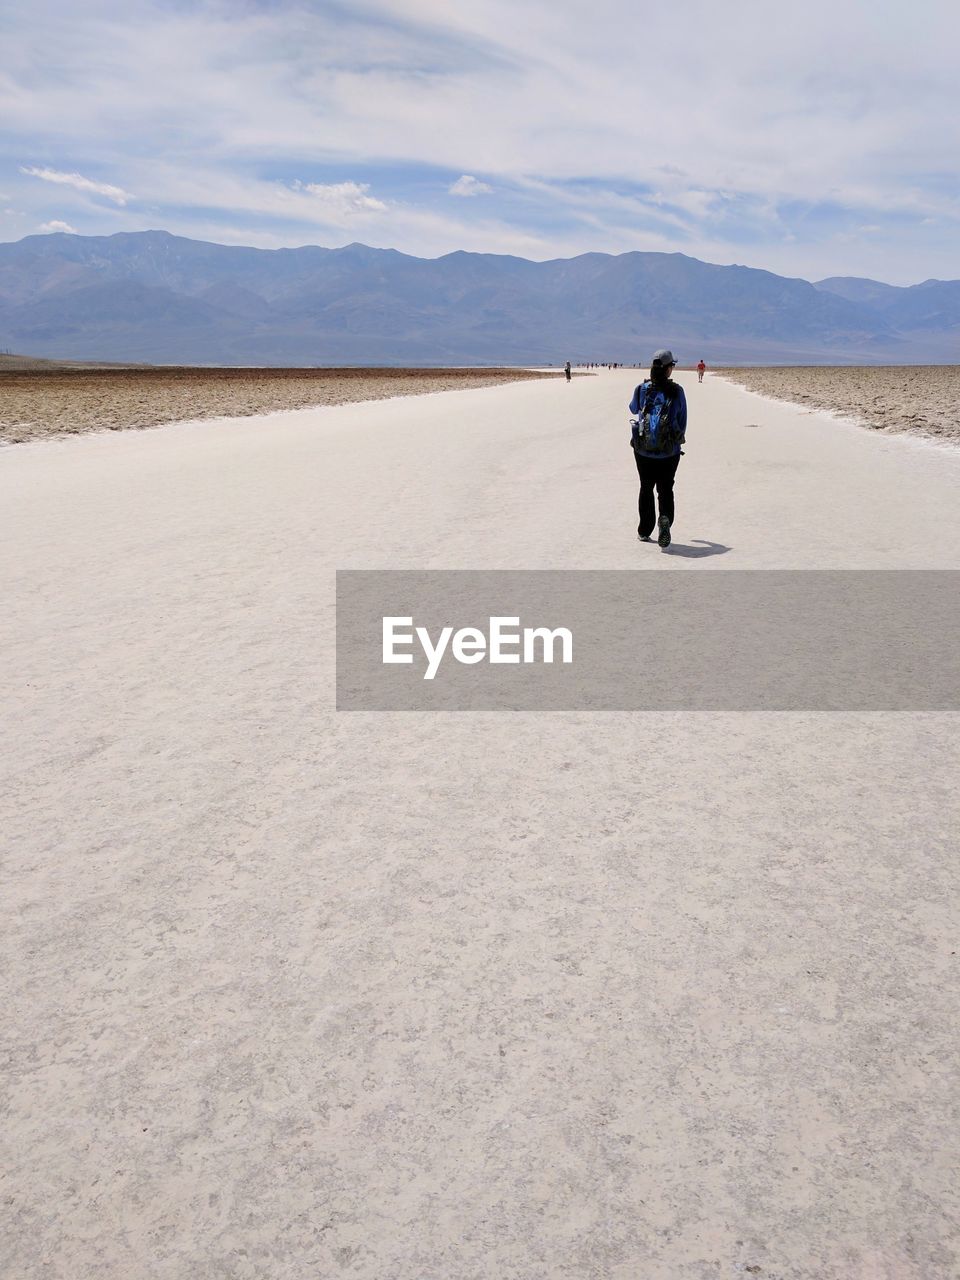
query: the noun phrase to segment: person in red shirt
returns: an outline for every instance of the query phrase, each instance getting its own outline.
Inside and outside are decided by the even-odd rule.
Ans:
[[[704,362],[701,358],[697,366],[698,378],[698,382],[702,383],[704,374],[706,367]]]

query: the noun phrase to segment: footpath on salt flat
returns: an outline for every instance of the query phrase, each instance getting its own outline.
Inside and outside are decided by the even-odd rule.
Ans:
[[[960,736],[955,713],[338,714],[333,709],[334,571],[338,568],[632,568],[690,573],[750,568],[960,568],[960,452],[869,432],[688,374],[689,446],[678,475],[675,544],[668,553],[635,541],[636,476],[627,445],[626,403],[638,374],[626,370],[579,378],[17,446],[0,451],[2,809],[6,861],[0,975],[8,1043],[0,1273],[35,1278],[388,1276],[395,1280],[585,1277],[657,1280],[750,1273],[787,1277],[947,1277],[957,1274],[957,945]]]

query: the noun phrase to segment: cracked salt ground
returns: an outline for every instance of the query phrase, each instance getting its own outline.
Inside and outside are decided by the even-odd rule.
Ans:
[[[872,429],[888,432],[902,432],[958,444],[960,440],[960,368],[956,365],[933,366],[882,366],[755,368],[722,370],[722,376],[763,395],[845,415]]]
[[[687,382],[691,429],[677,484],[677,541],[722,543],[726,553],[703,561],[649,553],[635,541],[636,475],[626,447],[629,371],[539,383],[16,446],[0,459],[4,887],[0,974],[9,1053],[5,1068],[0,1273],[21,1280],[281,1280],[342,1275],[372,1280],[699,1280],[742,1273],[786,1280],[951,1280],[958,1272],[957,945],[960,740],[956,714],[337,714],[333,709],[333,592],[336,567],[614,568],[699,574],[733,568],[960,568],[959,454],[906,437],[882,436],[712,380]],[[911,511],[909,538],[890,524],[898,510]]]

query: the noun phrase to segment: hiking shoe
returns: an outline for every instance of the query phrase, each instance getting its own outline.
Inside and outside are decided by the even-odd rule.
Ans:
[[[669,546],[671,542],[670,525],[669,519],[665,516],[661,515],[658,520],[659,535],[657,540],[660,547],[664,548]]]
[[[638,541],[649,543],[653,541],[652,536],[648,534],[646,535],[642,534],[638,532]]]

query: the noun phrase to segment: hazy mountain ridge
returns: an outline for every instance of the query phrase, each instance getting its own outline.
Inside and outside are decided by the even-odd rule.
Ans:
[[[859,278],[834,278],[818,282],[816,287],[855,302],[865,303],[880,316],[903,329],[924,331],[960,330],[960,280],[946,281],[931,279],[912,286],[899,287]]]
[[[649,349],[668,342],[685,361],[784,363],[928,363],[960,360],[960,281],[929,281],[907,288],[840,276],[813,283],[751,268],[710,264],[678,253],[591,254],[539,263],[515,257],[457,252],[429,260],[360,245],[270,250],[210,244],[157,231],[98,237],[52,234],[0,245],[0,348],[66,358],[233,364],[511,363],[647,359]]]

